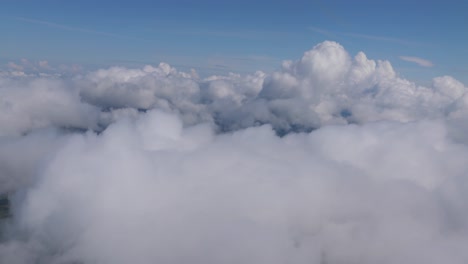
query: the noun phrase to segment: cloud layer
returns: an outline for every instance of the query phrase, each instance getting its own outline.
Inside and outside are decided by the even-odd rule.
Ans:
[[[397,76],[389,62],[369,60],[362,51],[352,58],[338,42],[324,42],[307,51],[298,61],[285,61],[279,70],[270,74],[257,72],[247,75],[212,76],[202,79],[194,72],[181,72],[166,64],[135,69],[116,67],[68,77],[4,73],[0,79],[0,192],[10,194],[13,217],[0,223],[0,263],[281,263],[466,263],[468,256],[465,247],[468,242],[468,163],[467,86],[448,76],[434,78],[432,87],[423,87]]]

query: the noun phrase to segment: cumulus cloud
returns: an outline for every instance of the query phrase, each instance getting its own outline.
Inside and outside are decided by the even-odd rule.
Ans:
[[[415,63],[419,65],[419,66],[426,67],[433,67],[434,65],[431,61],[417,57],[407,56],[400,56],[399,58],[402,60]]]
[[[0,136],[5,135],[12,135],[26,133],[39,128],[45,128],[51,126],[56,126],[73,128],[88,129],[96,128],[99,112],[97,108],[81,101],[77,91],[67,86],[67,82],[63,80],[54,78],[32,77],[25,76],[21,77],[12,76],[8,77],[0,77]]]
[[[9,68],[14,70],[21,71],[25,68],[24,67],[13,62],[9,62],[8,65]]]
[[[47,60],[43,60],[38,62],[39,67],[40,67],[44,69],[51,69],[51,68],[48,61]]]
[[[58,77],[66,75],[76,75],[83,72],[83,68],[76,64],[67,65],[65,64],[57,64],[51,63],[47,60],[31,61],[23,58],[23,59],[16,61],[11,61],[6,64],[6,68],[1,66],[0,67],[0,76],[5,75],[13,76],[13,73],[15,77],[24,76],[30,76],[53,77]],[[2,68],[5,68],[4,72],[2,72]]]
[[[103,128],[113,121],[114,111],[131,113],[153,109],[179,114],[187,126],[203,122],[210,122],[220,131],[230,131],[263,124],[271,124],[280,135],[293,131],[309,131],[328,124],[364,123],[377,120],[413,121],[425,118],[440,118],[462,111],[465,107],[461,100],[466,91],[466,86],[449,76],[434,79],[433,85],[428,87],[422,86],[398,76],[389,62],[369,59],[362,51],[352,57],[339,43],[327,41],[317,45],[295,61],[285,61],[279,70],[269,74],[258,72],[245,75],[231,74],[224,76],[211,76],[201,80],[195,71],[187,73],[179,71],[164,62],[156,67],[146,66],[141,69],[132,69],[121,67],[113,67],[71,77],[39,75],[46,82],[53,82],[59,94],[68,94],[70,104],[97,110],[99,118],[94,114],[84,114],[93,120],[73,125],[83,128]],[[14,72],[3,78],[4,94],[17,92],[11,88],[16,85],[32,87],[23,87],[24,91],[41,89],[32,85],[37,74],[18,74],[22,72]],[[45,126],[56,121],[48,120],[42,125],[36,123],[19,131]],[[21,80],[30,78],[30,83]],[[19,101],[15,101],[18,106],[23,104]]]
[[[140,69],[113,67],[73,76],[16,75],[13,71],[0,76],[0,194],[9,194],[12,218],[0,220],[0,263],[7,263],[274,263],[467,263],[468,257],[465,248],[468,241],[468,137],[467,86],[449,76],[436,77],[428,88],[400,78],[388,61],[371,60],[361,51],[353,57],[337,42],[323,42],[314,47],[297,60],[283,62],[280,69],[269,74],[260,71],[245,75],[233,74],[201,78],[194,72],[181,72],[165,63]]]

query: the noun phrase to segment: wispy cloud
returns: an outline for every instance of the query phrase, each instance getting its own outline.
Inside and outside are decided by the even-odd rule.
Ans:
[[[317,33],[324,35],[334,37],[332,36],[336,36],[336,33],[333,32],[328,30],[316,27],[308,27],[309,30],[314,32]]]
[[[338,36],[349,37],[364,39],[378,41],[386,42],[395,43],[408,46],[420,45],[420,43],[415,42],[397,38],[385,36],[380,36],[364,34],[345,32],[339,32],[331,31],[326,29],[315,27],[311,26],[313,27],[308,27],[309,30],[313,32],[317,33],[330,37],[334,37]]]
[[[185,29],[177,29],[155,28],[147,29],[148,32],[156,33],[161,34],[165,34],[185,36],[194,37],[208,37],[225,38],[248,39],[253,39],[276,38],[285,38],[293,34],[290,32],[261,30],[263,31],[241,30],[232,31],[228,30],[215,30],[203,29],[191,28],[189,24]]]
[[[55,23],[53,22],[46,21],[34,19],[22,17],[14,17],[14,19],[34,24],[42,25],[50,27],[69,31],[73,31],[78,32],[90,34],[104,36],[118,38],[123,38],[130,39],[131,37],[121,35],[112,33],[83,28],[70,26],[68,25]]]
[[[423,67],[432,67],[434,66],[433,62],[430,61],[422,58],[410,56],[399,56],[400,59],[406,61],[415,63]]]
[[[343,33],[344,36],[346,36],[364,39],[380,41],[391,42],[406,45],[416,45],[420,43],[418,43],[402,39],[390,37],[382,36],[369,35],[365,34],[349,33]]]

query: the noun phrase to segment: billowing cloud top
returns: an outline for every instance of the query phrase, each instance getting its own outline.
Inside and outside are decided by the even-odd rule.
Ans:
[[[449,76],[437,77],[428,88],[398,77],[388,61],[373,61],[361,52],[352,58],[339,43],[323,41],[296,61],[285,61],[279,70],[270,74],[257,72],[247,75],[212,76],[201,80],[195,72],[181,72],[164,63],[139,69],[114,67],[71,77],[3,73],[0,78],[0,192],[10,195],[12,217],[0,221],[0,263],[269,263],[466,263],[468,236],[468,151],[467,86]]]
[[[154,109],[179,114],[186,125],[208,122],[214,124],[219,131],[230,131],[262,124],[270,124],[281,133],[293,131],[308,131],[329,124],[363,123],[380,120],[411,121],[427,118],[449,117],[465,111],[466,86],[449,76],[435,78],[432,87],[423,87],[404,79],[399,78],[388,61],[376,61],[368,59],[361,51],[353,59],[339,43],[326,41],[316,46],[297,61],[285,61],[280,70],[270,74],[259,72],[244,76],[233,74],[226,76],[213,76],[201,80],[195,72],[187,73],[181,72],[162,62],[158,67],[146,66],[142,69],[130,69],[119,67],[98,70],[85,75],[72,78],[26,76],[22,77],[9,75],[0,77],[0,91],[2,100],[0,116],[0,134],[7,135],[22,133],[51,125],[84,129],[102,129],[122,115],[134,115],[139,111]]]

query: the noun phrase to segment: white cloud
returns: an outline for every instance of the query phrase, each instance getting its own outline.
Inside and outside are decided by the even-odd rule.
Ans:
[[[431,61],[417,57],[407,56],[399,56],[400,59],[406,61],[415,63],[423,67],[433,67],[434,65]]]
[[[0,263],[257,263],[465,263],[468,258],[465,247],[468,242],[468,179],[468,125],[468,87],[450,76],[436,77],[431,86],[425,87],[399,77],[388,61],[371,60],[361,51],[353,57],[339,43],[326,41],[317,45],[297,60],[283,62],[281,69],[269,74],[258,71],[247,75],[231,74],[200,79],[196,72],[181,72],[165,63],[136,69],[113,67],[70,77],[9,72],[0,76],[0,193],[10,193],[13,218],[0,224]]]
[[[99,135],[91,133],[65,136],[53,155],[41,162],[41,169],[36,171],[37,182],[23,195],[17,195],[14,227],[22,234],[27,233],[26,241],[19,237],[0,246],[0,260],[16,259],[42,260],[48,263],[82,262],[87,263],[153,263],[157,262],[228,263],[338,263],[418,263],[443,260],[463,264],[468,256],[463,246],[467,243],[466,182],[463,175],[468,171],[466,146],[453,143],[447,136],[444,122],[426,121],[404,124],[396,122],[383,122],[358,126],[329,126],[308,134],[293,134],[279,139],[269,126],[251,128],[230,134],[214,135],[208,125],[183,128],[178,117],[155,111],[142,115],[136,121],[121,120]]]

